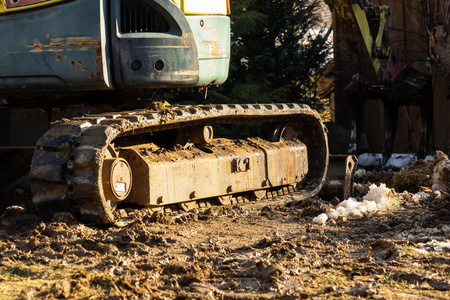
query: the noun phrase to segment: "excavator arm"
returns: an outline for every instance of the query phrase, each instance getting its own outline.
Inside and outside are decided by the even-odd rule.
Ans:
[[[387,58],[389,51],[389,47],[383,44],[383,39],[387,17],[392,13],[388,6],[375,6],[367,0],[358,1],[350,0],[328,0],[327,2],[335,13],[336,21],[342,26],[344,37],[349,46],[351,52],[355,55],[357,59],[361,82],[366,84],[380,81],[379,73],[380,67],[379,58]],[[377,27],[376,35],[372,28]]]
[[[345,88],[345,94],[352,111],[352,131],[349,152],[356,154],[358,150],[358,145],[363,126],[364,102],[368,99],[379,99],[383,102],[385,119],[385,144],[383,154],[383,165],[387,164],[392,153],[396,130],[398,114],[398,107],[404,105],[416,105],[422,110],[422,127],[421,140],[417,154],[417,158],[424,158],[427,152],[431,135],[433,114],[433,98],[431,76],[414,69],[401,62],[397,55],[397,49],[391,48],[384,43],[386,19],[391,13],[389,6],[375,6],[368,0],[326,0],[334,12],[335,18],[341,29],[337,34],[346,41],[349,50],[356,59],[358,73],[354,75],[352,80]],[[387,64],[381,68],[380,59],[387,59]]]

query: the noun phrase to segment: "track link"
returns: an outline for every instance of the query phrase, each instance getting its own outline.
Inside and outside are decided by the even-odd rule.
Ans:
[[[249,104],[247,105],[208,105],[163,107],[159,110],[140,110],[117,113],[110,113],[66,120],[54,124],[44,136],[39,140],[33,157],[30,174],[34,205],[39,213],[46,216],[59,211],[71,211],[85,222],[102,223],[112,223],[116,218],[113,213],[116,203],[105,200],[102,182],[102,166],[105,158],[114,156],[113,143],[117,138],[186,127],[209,124],[221,124],[263,122],[285,122],[294,121],[301,125],[302,131],[300,139],[308,148],[308,159],[309,171],[300,188],[300,197],[305,198],[315,195],[320,189],[326,172],[328,161],[328,150],[325,129],[317,112],[304,105],[292,104]]]

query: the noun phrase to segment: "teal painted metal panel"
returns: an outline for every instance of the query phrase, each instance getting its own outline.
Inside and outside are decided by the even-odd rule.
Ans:
[[[230,57],[230,19],[226,16],[187,16],[187,19],[191,27],[196,42],[199,60],[200,76],[198,84],[200,86],[205,86],[213,84],[222,84],[228,77]]]
[[[40,91],[44,92],[102,90],[109,89],[104,79],[102,56],[103,51],[102,46],[100,21],[101,17],[100,1],[82,0],[63,2],[59,5],[0,16],[0,30],[2,34],[0,46],[0,92],[15,92]]]

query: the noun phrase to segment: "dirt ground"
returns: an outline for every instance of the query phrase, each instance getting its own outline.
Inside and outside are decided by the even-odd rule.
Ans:
[[[335,221],[328,221],[324,225],[312,223],[312,219],[339,203],[338,199],[328,202],[315,198],[297,202],[295,194],[279,198],[223,207],[216,207],[182,214],[148,215],[135,211],[129,211],[127,223],[121,227],[99,227],[78,222],[68,213],[57,214],[49,221],[45,221],[22,206],[8,206],[0,218],[0,293],[2,299],[53,299],[58,298],[81,299],[327,299],[450,299],[450,197],[448,193],[430,190],[424,183],[421,193],[414,195],[407,192],[395,193],[401,206],[361,217],[342,217]],[[362,195],[370,183],[382,180],[393,186],[395,177],[404,176],[390,173],[366,173],[358,177],[359,182],[357,190]],[[26,199],[27,192],[16,188],[17,198]],[[423,181],[414,185],[419,188]]]

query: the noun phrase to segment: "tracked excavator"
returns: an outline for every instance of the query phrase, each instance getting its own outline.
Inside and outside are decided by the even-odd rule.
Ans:
[[[306,106],[297,104],[169,105],[159,103],[150,107],[141,92],[154,88],[205,87],[223,83],[228,75],[230,52],[230,37],[229,0],[0,0],[0,59],[1,131],[0,148],[2,152],[33,148],[30,173],[32,198],[36,210],[44,216],[67,210],[83,221],[104,224],[120,219],[117,207],[131,205],[155,211],[170,207],[188,210],[211,201],[228,205],[239,195],[250,195],[255,199],[265,198],[267,194],[298,191],[299,198],[311,197],[320,190],[327,168],[328,158],[327,135],[318,113]],[[262,123],[267,135],[236,140],[213,136],[219,124]]]

